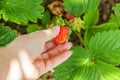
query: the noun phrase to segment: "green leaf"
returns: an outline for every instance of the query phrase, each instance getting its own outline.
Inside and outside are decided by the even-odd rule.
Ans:
[[[98,7],[100,0],[64,0],[63,6],[64,5],[66,11],[67,11],[73,15],[80,15],[90,10],[92,10]]]
[[[42,6],[39,5],[44,1],[42,0],[21,0],[23,1],[19,0],[1,0],[0,3],[0,13],[5,21],[10,21],[20,24],[22,23],[27,24],[28,22],[28,20],[36,23],[37,21],[37,19],[41,19],[43,16],[42,11],[43,13],[44,9]]]
[[[86,50],[77,46],[72,48],[73,53],[71,57],[66,61],[62,64],[56,68],[55,67],[55,71],[54,75],[56,79],[57,80],[119,80],[120,78],[120,68],[118,68],[117,69],[116,64],[120,64],[120,30],[116,30],[112,31],[105,32],[107,31],[105,31],[101,33],[97,33],[90,41],[89,48],[89,50]]]
[[[118,29],[118,25],[116,23],[112,22],[107,22],[109,23],[106,23],[96,26],[90,28],[85,31],[85,34],[84,39],[87,45],[88,45],[91,38],[91,37],[95,35],[96,33],[105,31],[114,30]]]
[[[96,60],[95,62],[91,60],[91,57],[89,53],[84,49],[77,46],[78,47],[74,47],[72,48],[73,54],[68,60],[61,65],[56,68],[55,69],[54,75],[56,79],[57,80],[119,80],[120,78],[120,69],[119,69],[115,67],[100,60]]]
[[[1,16],[0,14],[0,18],[1,20]]]
[[[27,30],[27,34],[28,33],[34,32],[41,29],[43,28],[36,24],[29,24],[27,27],[26,32]]]
[[[116,4],[116,5],[114,8],[113,6],[114,14],[111,14],[110,19],[110,21],[114,22],[118,24],[120,27],[120,3]]]
[[[96,62],[95,66],[97,70],[97,74],[98,72],[100,76],[101,75],[100,79],[98,80],[119,80],[120,78],[120,68],[118,68],[109,64],[104,62],[100,60],[96,60],[95,64]],[[94,80],[94,79],[93,78],[93,80]],[[97,79],[96,78],[96,80],[97,80]]]
[[[1,24],[0,25],[0,47],[4,47],[5,46],[17,37],[17,32],[14,30],[13,30],[7,26],[5,26]]]
[[[94,36],[96,37],[92,37],[89,44],[90,52],[92,56],[97,56],[95,57],[101,58],[102,57],[103,58],[103,56],[108,58],[104,58],[105,59],[110,63],[111,63],[111,60],[116,60],[114,61],[116,65],[120,64],[120,31],[118,30],[115,31],[112,31],[99,33]],[[107,59],[110,58],[109,62]],[[114,58],[119,57],[116,59]]]
[[[43,14],[44,16],[41,20],[43,26],[45,26],[49,21],[50,23],[51,16],[49,12],[50,11],[45,11]]]
[[[88,52],[85,51],[85,49],[81,48],[77,46],[72,48],[73,54],[68,60],[61,65],[55,69],[55,71],[54,75],[56,76],[56,80],[75,80],[73,79],[74,77],[72,79],[72,75],[73,77],[75,73],[76,75],[78,68],[79,70],[79,67],[85,64],[89,61],[89,56]]]
[[[118,66],[120,63],[120,48],[116,49],[114,52],[108,53],[105,55],[101,55],[100,59],[105,62],[110,64]],[[108,56],[108,54],[109,54],[109,55]],[[113,56],[114,56],[114,57],[113,58]],[[117,59],[117,60],[116,61],[116,59]]]
[[[86,13],[85,14],[84,19],[85,23],[84,24],[85,28],[87,28],[87,29],[95,25],[97,22],[99,18],[99,12],[96,8],[95,10],[91,10]]]

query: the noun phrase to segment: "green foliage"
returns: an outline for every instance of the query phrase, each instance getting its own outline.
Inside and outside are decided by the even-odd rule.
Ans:
[[[0,14],[0,18],[1,20],[1,16]]]
[[[96,33],[106,31],[118,29],[118,25],[116,23],[112,22],[107,22],[109,23],[105,23],[97,26],[93,26],[85,31],[84,39],[86,43],[87,44],[88,44],[92,36],[94,36]]]
[[[87,11],[89,12],[85,13],[84,20],[84,26],[86,31],[85,32],[84,39],[86,43],[87,44],[88,44],[92,36],[93,36],[97,33],[99,32],[113,30],[118,29],[119,25],[118,27],[117,23],[113,22],[109,22],[95,26],[95,25],[97,22],[99,18],[99,12],[96,8],[95,10]]]
[[[13,30],[7,26],[5,26],[2,24],[0,24],[0,47],[2,47],[6,45],[16,38],[17,34],[18,33],[14,30]]]
[[[120,3],[116,4],[116,5],[114,8],[113,6],[114,14],[111,14],[111,19],[109,20],[118,24],[120,27]]]
[[[85,12],[84,21],[85,22],[84,25],[86,29],[87,29],[93,26],[98,22],[99,16],[99,12],[96,8],[95,10],[91,10],[86,13]]]
[[[105,61],[102,59],[105,63],[106,59],[108,64],[109,62],[109,65],[112,61],[112,63],[116,63],[118,64],[112,66],[115,66],[120,64],[120,30],[117,30],[115,31],[104,32],[100,34],[101,33],[96,34],[95,37],[92,37],[89,44],[90,51],[92,56],[95,56],[100,59],[104,57],[103,56],[105,57],[106,55],[109,59],[110,56],[110,58],[108,61],[107,58],[103,58],[105,59]],[[117,59],[115,58],[118,57]],[[111,56],[112,55],[114,56]]]
[[[74,32],[75,31],[80,32],[82,28],[83,30],[84,26],[83,28],[84,21],[81,20],[79,16],[78,18],[74,18],[74,21],[71,25],[71,26]]]
[[[6,21],[11,21],[19,24],[24,23],[24,24],[28,24],[28,20],[36,23],[37,21],[37,19],[41,19],[43,16],[42,11],[43,13],[44,9],[42,6],[39,5],[44,1],[42,0],[21,0],[23,1],[19,0],[0,0],[0,15],[2,15],[2,18]]]
[[[43,13],[44,17],[42,17],[41,22],[44,27],[49,21],[50,23],[51,17],[50,12],[48,11],[46,11]]]
[[[111,16],[109,21],[105,23],[97,25],[97,23],[99,20],[99,12],[98,8],[100,1],[101,0],[63,0],[62,3],[54,0],[45,0],[43,3],[43,0],[0,0],[0,19],[1,23],[5,23],[5,25],[10,25],[8,26],[4,26],[3,24],[0,24],[0,47],[3,47],[10,43],[11,41],[15,39],[17,35],[16,31],[11,29],[9,26],[13,27],[16,27],[13,25],[18,25],[17,28],[18,30],[18,26],[22,26],[27,27],[26,29],[27,33],[30,33],[39,30],[49,28],[56,26],[64,26],[68,27],[69,31],[69,39],[76,41],[75,44],[79,42],[81,44],[76,44],[79,46],[75,46],[71,49],[73,52],[72,56],[65,62],[56,68],[55,67],[55,71],[54,75],[56,79],[57,80],[120,80],[120,68],[116,67],[116,66],[120,65],[120,29],[119,31],[120,23],[120,3],[116,4],[113,8],[114,13]],[[65,11],[62,14],[58,15],[54,15],[50,13],[51,11],[55,13],[61,13],[61,10],[63,10],[63,7]],[[73,15],[69,15],[66,17],[71,17],[71,19],[66,19],[65,13],[69,13]],[[54,5],[51,9],[47,7],[49,5]],[[52,4],[52,1],[56,1],[54,2]],[[78,37],[76,40],[76,36]],[[45,7],[45,12],[44,10]]]
[[[27,30],[27,34],[28,33],[34,32],[41,29],[43,28],[36,24],[29,24],[27,27],[26,32]]]
[[[65,10],[69,12],[73,15],[80,15],[90,10],[92,10],[96,8],[97,8],[97,7],[99,4],[100,0],[64,0],[64,4]]]
[[[89,44],[89,50],[86,50],[77,46],[72,48],[73,54],[68,60],[61,65],[56,68],[55,67],[55,71],[54,75],[56,78],[56,80],[119,80],[120,78],[120,69],[115,66],[119,64],[120,64],[120,30],[114,30],[116,31],[111,31],[99,33],[96,34],[94,38],[93,36]]]

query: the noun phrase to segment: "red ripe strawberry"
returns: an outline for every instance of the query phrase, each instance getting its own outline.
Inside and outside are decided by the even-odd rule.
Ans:
[[[65,18],[68,20],[75,18],[76,17],[67,12],[65,15]]]
[[[61,44],[67,41],[68,37],[68,28],[64,26],[60,26],[60,30],[59,34],[52,40],[57,44]]]

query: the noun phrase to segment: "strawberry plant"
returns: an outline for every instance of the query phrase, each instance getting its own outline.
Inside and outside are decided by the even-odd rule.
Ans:
[[[18,33],[22,34],[23,33],[18,30],[23,27],[22,31],[27,34],[38,30],[45,29],[53,27],[57,25],[60,26],[60,33],[53,40],[57,45],[62,44],[66,42],[67,41],[72,41],[74,45],[71,49],[73,52],[72,56],[66,61],[54,69],[55,70],[53,74],[55,80],[120,80],[120,67],[119,69],[120,61],[120,29],[119,31],[120,25],[120,3],[116,3],[112,8],[112,10],[110,14],[110,18],[106,22],[100,23],[99,22],[100,17],[99,6],[102,1],[103,0],[22,0],[24,1],[18,0],[1,0],[0,3],[0,47],[4,47],[17,37]]]

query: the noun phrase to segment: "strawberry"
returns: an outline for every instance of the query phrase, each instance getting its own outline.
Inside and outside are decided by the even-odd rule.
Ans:
[[[60,26],[60,30],[59,34],[52,40],[57,44],[61,44],[67,41],[68,37],[68,28],[64,26]]]
[[[65,15],[65,18],[68,20],[75,18],[76,17],[67,12]]]

